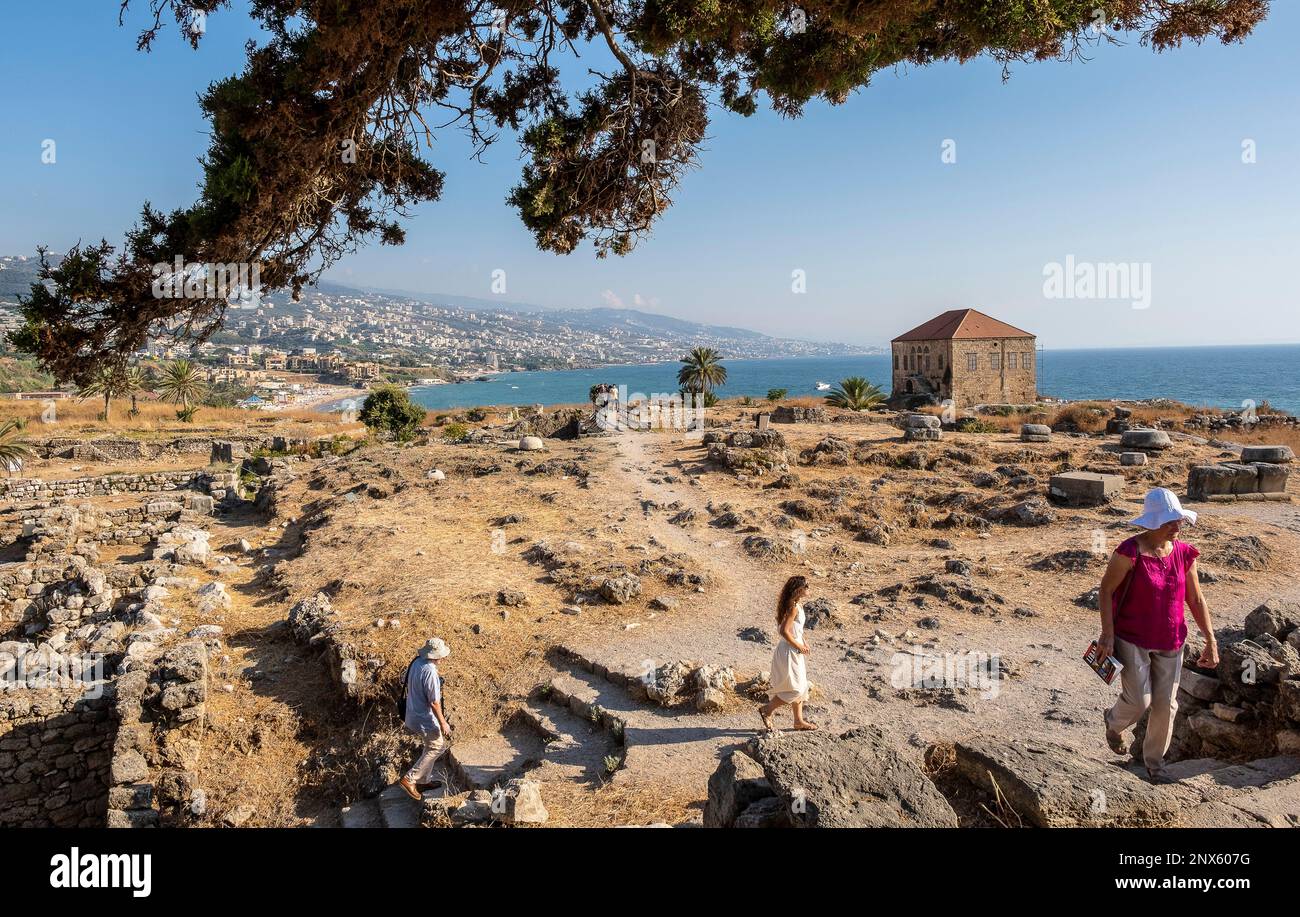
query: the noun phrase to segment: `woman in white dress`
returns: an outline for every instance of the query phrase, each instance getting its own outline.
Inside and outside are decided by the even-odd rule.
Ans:
[[[817,729],[816,725],[803,718],[803,705],[809,695],[805,660],[810,650],[803,638],[804,612],[800,601],[809,588],[804,576],[792,576],[781,591],[776,617],[779,639],[773,654],[770,676],[769,702],[759,710],[764,727],[771,732],[775,727],[772,717],[776,710],[787,703],[792,706],[795,730],[805,731]]]

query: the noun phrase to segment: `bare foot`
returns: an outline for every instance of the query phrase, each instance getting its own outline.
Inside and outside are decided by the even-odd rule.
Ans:
[[[794,724],[794,729],[797,731],[815,731],[819,728],[816,724],[809,721],[802,721]]]
[[[758,711],[764,727],[768,732],[775,731],[775,725],[770,714],[764,712],[761,707]]]

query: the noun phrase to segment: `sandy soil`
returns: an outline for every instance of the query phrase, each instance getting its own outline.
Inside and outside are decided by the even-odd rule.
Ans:
[[[553,443],[542,457],[493,446],[378,448],[341,459],[306,465],[285,492],[277,522],[303,534],[304,550],[274,561],[272,596],[248,622],[250,629],[267,628],[298,598],[327,588],[349,636],[377,664],[380,684],[392,688],[414,649],[431,633],[448,638],[455,656],[444,666],[457,745],[472,756],[475,741],[487,741],[535,687],[558,677],[584,682],[593,699],[628,720],[626,759],[608,779],[546,787],[556,824],[615,824],[697,820],[719,752],[752,736],[758,723],[753,704],[740,698],[722,714],[708,716],[648,706],[549,651],[562,645],[604,665],[632,672],[677,659],[726,664],[745,676],[768,669],[771,647],[739,636],[746,627],[772,633],[774,600],[785,577],[799,571],[812,579],[811,597],[834,601],[838,625],[811,630],[812,716],[829,730],[872,722],[915,751],[974,732],[1040,735],[1108,760],[1096,723],[1115,690],[1099,682],[1079,659],[1097,629],[1096,614],[1073,603],[1099,579],[1103,555],[1121,540],[1146,488],[1157,483],[1180,487],[1188,461],[1214,457],[1215,450],[1181,442],[1146,469],[1125,469],[1131,480],[1119,502],[1101,510],[1057,510],[1053,524],[1031,528],[995,524],[986,538],[971,530],[933,528],[941,509],[909,526],[904,508],[914,497],[941,504],[944,494],[963,492],[1000,504],[1042,491],[1046,475],[1062,467],[1119,467],[1094,439],[1065,439],[1028,451],[1012,435],[947,434],[935,451],[965,450],[974,460],[924,470],[874,465],[792,467],[800,482],[794,490],[768,488],[771,477],[746,479],[704,464],[700,442],[666,434],[631,434],[576,443]],[[1293,594],[1300,516],[1291,504],[1201,505],[1202,523],[1185,536],[1205,552],[1204,565],[1219,575],[1205,590],[1218,625],[1235,623],[1270,594]],[[525,554],[537,542],[582,544],[581,564],[594,569],[670,555],[705,581],[700,591],[643,574],[644,593],[626,606],[603,604],[554,581]],[[890,676],[910,656],[974,653],[998,657],[1009,674],[994,691],[897,688]],[[897,526],[889,548],[854,540],[831,513],[815,523],[792,517],[779,506],[791,498],[814,502],[838,491]],[[918,594],[880,595],[879,590],[935,573],[957,558],[971,563],[973,583],[1004,599],[979,606]],[[794,456],[829,432],[893,456],[913,451],[888,425],[832,425],[783,428]],[[765,534],[801,548],[778,564],[750,557],[741,546],[746,533],[709,524],[725,503]],[[1258,535],[1273,553],[1263,570],[1240,570],[1223,564],[1235,537]],[[969,478],[1009,462],[1025,466],[1040,482],[1019,493],[1004,483],[979,489]],[[375,706],[364,729],[408,754],[385,701]],[[1038,569],[1035,563],[1063,551],[1089,552],[1100,536],[1104,553],[1073,570]],[[505,608],[497,598],[499,590],[524,592],[528,604]],[[653,611],[648,602],[659,595],[678,600],[671,611]],[[694,525],[668,521],[688,507],[697,513]],[[435,485],[425,476],[435,466],[447,472],[447,482]],[[551,473],[532,473],[540,460]]]
[[[545,453],[522,453],[506,445],[367,446],[342,457],[293,460],[270,517],[247,510],[212,518],[212,546],[231,560],[194,573],[200,584],[219,578],[234,600],[228,611],[201,616],[187,590],[175,590],[166,607],[180,633],[211,622],[224,628],[214,666],[199,782],[208,793],[210,824],[241,806],[252,806],[250,825],[326,824],[341,805],[378,792],[414,754],[415,746],[401,731],[390,703],[405,665],[428,635],[447,638],[454,655],[442,665],[457,754],[467,765],[538,753],[513,732],[519,710],[540,710],[577,743],[537,771],[554,825],[600,825],[697,822],[719,754],[756,734],[756,702],[738,692],[721,713],[707,715],[650,705],[556,652],[562,647],[610,669],[640,674],[677,659],[732,666],[743,680],[769,669],[777,592],[787,576],[802,572],[813,583],[808,599],[834,603],[834,621],[810,630],[811,716],[827,730],[875,723],[919,758],[927,745],[977,733],[1040,736],[1108,761],[1097,720],[1114,695],[1079,659],[1098,628],[1096,614],[1074,602],[1098,581],[1106,554],[1122,539],[1147,487],[1183,487],[1188,463],[1220,458],[1218,450],[1183,440],[1144,468],[1124,468],[1100,439],[1060,437],[1028,447],[1009,434],[946,434],[921,463],[893,426],[870,423],[783,426],[795,482],[773,488],[774,475],[745,478],[706,462],[701,441],[668,432],[549,442]],[[1300,512],[1293,503],[1197,505],[1202,523],[1186,532],[1215,578],[1205,588],[1217,625],[1234,624],[1266,597],[1300,594],[1291,572],[1300,556]],[[1107,470],[1129,478],[1120,500],[1102,509],[1057,509],[1049,525],[943,528],[950,509],[982,514],[1043,494],[1049,474],[1068,468]],[[284,622],[292,603],[322,590],[332,598],[343,638],[357,647],[370,683],[365,704],[343,702],[315,653],[294,643]],[[993,690],[911,688],[894,677],[913,656],[963,658],[971,652],[999,658],[1006,673]],[[553,683],[626,723],[623,748],[537,690]],[[44,478],[200,466],[206,455],[142,463],[36,463]],[[944,574],[950,560],[970,564],[970,589],[985,601],[942,600],[911,588],[917,578]],[[854,457],[847,465],[807,465],[796,458],[829,434],[850,442]],[[602,578],[627,570],[639,575],[643,592],[625,604],[609,604],[594,589]],[[1258,536],[1271,555],[1257,570],[1231,566],[1243,537]],[[776,560],[752,557],[743,540],[757,532],[789,551]],[[891,527],[888,547],[856,539],[854,519]],[[124,548],[103,551],[101,562],[139,562],[148,552]],[[537,558],[540,542],[573,563],[554,571]],[[106,509],[146,500],[138,494],[92,499]]]

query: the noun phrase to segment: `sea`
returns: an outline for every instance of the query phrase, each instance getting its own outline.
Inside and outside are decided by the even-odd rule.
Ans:
[[[1194,405],[1233,409],[1266,404],[1290,412],[1300,412],[1300,344],[1276,345],[1054,350],[1041,348],[1038,354],[1039,394],[1065,400],[1106,399],[1142,400],[1162,397]],[[586,369],[503,373],[486,380],[411,388],[412,400],[431,410],[488,406],[575,404],[588,401],[590,388],[599,382],[627,387],[628,394],[651,395],[676,391],[677,362],[652,364],[612,365]],[[861,376],[889,391],[891,383],[891,356],[881,354],[844,357],[723,360],[728,381],[717,393],[722,397],[765,397],[770,389],[787,388],[789,397],[817,396],[819,383],[834,384],[849,376]]]

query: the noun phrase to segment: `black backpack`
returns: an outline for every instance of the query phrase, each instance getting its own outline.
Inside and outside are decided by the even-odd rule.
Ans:
[[[397,703],[397,710],[398,718],[404,722],[406,717],[407,707],[407,698],[409,687],[409,677],[412,666],[420,657],[413,658],[406,668],[403,678],[401,691]]]

